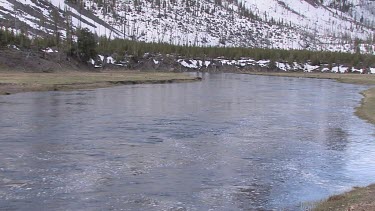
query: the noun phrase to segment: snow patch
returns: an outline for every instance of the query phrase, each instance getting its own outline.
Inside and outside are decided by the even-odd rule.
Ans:
[[[104,56],[100,55],[98,55],[100,59],[100,61],[104,62]]]
[[[351,70],[353,72],[358,72],[362,74],[363,73],[363,69],[357,69],[353,67]]]
[[[8,48],[12,48],[19,51],[21,50],[15,45],[8,45]]]
[[[54,50],[50,48],[46,48],[46,49],[41,50],[46,53],[58,53],[58,51],[56,50]]]
[[[113,57],[110,56],[106,58],[107,62],[107,64],[114,64],[115,63],[115,59],[114,61]]]
[[[263,67],[267,67],[269,65],[270,61],[271,60],[260,60],[256,62],[259,66]]]
[[[196,69],[198,68],[197,63],[197,61],[195,60],[189,60],[188,62],[184,61],[186,60],[180,59],[177,61],[184,67],[192,69]]]
[[[331,70],[329,68],[325,67],[320,71],[323,72],[329,72]]]
[[[350,68],[342,66],[341,66],[336,66],[332,68],[332,72],[339,73],[343,73],[348,72],[346,71]]]
[[[311,65],[307,63],[304,65],[304,72],[311,72],[318,69],[320,66],[315,65]]]
[[[289,64],[280,62],[276,62],[276,66],[280,69],[284,71],[289,71],[291,68]]]

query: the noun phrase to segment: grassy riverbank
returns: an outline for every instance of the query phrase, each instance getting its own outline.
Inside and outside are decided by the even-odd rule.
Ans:
[[[375,210],[375,184],[366,187],[358,188],[358,187],[346,193],[329,197],[328,199],[320,203],[318,203],[314,210],[319,211],[352,211],[356,210],[371,211]],[[344,74],[316,73],[283,73],[262,72],[258,73],[249,73],[249,74],[273,76],[292,77],[314,78],[323,79],[333,79],[344,83],[348,83],[368,85],[375,85],[375,75]],[[360,106],[356,108],[356,113],[359,117],[368,121],[375,124],[375,86],[361,93],[365,96],[364,97]]]
[[[361,106],[357,108],[356,113],[357,115],[363,119],[365,119],[374,124],[375,124],[375,87],[372,88],[361,93],[364,95],[364,99],[362,101]]]
[[[320,203],[315,207],[314,211],[328,211],[326,210],[333,211],[371,211],[375,210],[375,184],[365,187],[360,187],[362,188],[357,187],[350,191],[346,193],[329,197],[328,199]]]
[[[112,72],[81,72],[76,71],[72,72],[42,73],[5,72],[0,72],[0,94],[11,94],[20,92],[37,91],[49,91],[66,90],[87,89],[108,87],[117,85],[130,84],[157,83],[163,83],[184,82],[195,81],[200,79],[181,73],[151,72],[122,71]]]

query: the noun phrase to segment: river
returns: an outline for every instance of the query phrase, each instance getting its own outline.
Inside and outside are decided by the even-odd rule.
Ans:
[[[239,210],[277,210],[281,209],[298,210],[308,202],[320,200],[332,194],[347,190],[353,186],[367,185],[375,181],[375,145],[374,126],[360,119],[353,114],[362,97],[359,93],[365,86],[338,83],[328,80],[243,75],[237,74],[205,74],[203,82],[151,85],[130,85],[84,91],[23,93],[0,97],[0,210],[220,210],[224,211]]]

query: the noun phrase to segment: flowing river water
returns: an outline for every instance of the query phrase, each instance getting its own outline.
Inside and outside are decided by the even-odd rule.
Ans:
[[[308,202],[320,200],[332,194],[347,190],[353,186],[375,183],[375,145],[374,126],[360,119],[353,114],[361,99],[360,91],[367,87],[324,80],[243,75],[237,74],[205,74],[203,82],[151,85],[131,85],[85,91],[24,93],[0,97],[0,210],[220,210],[224,211],[239,210],[298,210]]]

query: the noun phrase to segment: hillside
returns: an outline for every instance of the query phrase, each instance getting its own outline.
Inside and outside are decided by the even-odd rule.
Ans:
[[[374,53],[375,0],[317,0],[272,0],[268,1],[258,0],[196,0],[89,0],[85,1],[75,0],[54,0],[50,1],[40,0],[0,0],[0,24],[3,28],[14,29],[31,37],[50,35],[64,37],[68,36],[71,31],[74,35],[74,29],[86,27],[100,36],[102,35],[113,38],[122,38],[150,42],[163,42],[177,45],[258,47],[263,48],[297,49],[351,52]]]

